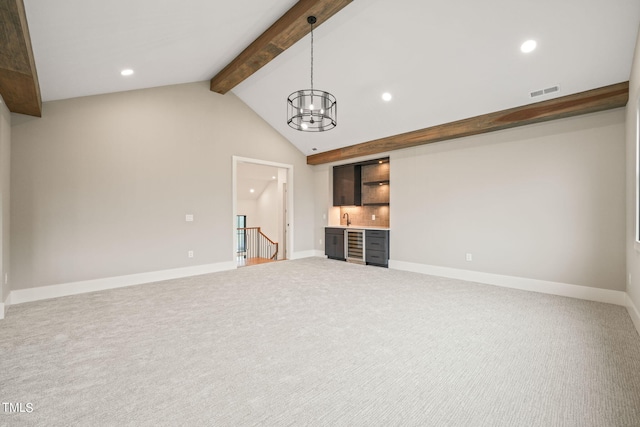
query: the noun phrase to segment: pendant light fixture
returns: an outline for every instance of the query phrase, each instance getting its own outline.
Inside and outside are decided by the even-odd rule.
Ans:
[[[337,125],[337,104],[335,96],[325,91],[319,90],[315,90],[313,84],[313,26],[316,22],[316,16],[308,16],[307,21],[311,26],[311,89],[305,89],[294,92],[288,97],[287,104],[287,121],[289,126],[296,130],[310,132],[320,132],[332,129]]]

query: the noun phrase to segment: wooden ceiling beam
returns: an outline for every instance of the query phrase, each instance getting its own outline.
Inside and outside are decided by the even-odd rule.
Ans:
[[[320,25],[351,2],[353,0],[300,0],[221,71],[211,79],[210,86],[211,91],[223,94],[228,92],[305,36],[310,32],[310,26],[307,22],[307,17],[312,15],[318,18],[314,28]]]
[[[518,107],[474,117],[358,144],[307,156],[307,164],[316,165],[376,154],[442,141],[553,120],[622,107],[627,104],[629,96],[629,82],[624,82],[605,87]]]
[[[0,0],[0,56],[0,92],[8,108],[12,112],[40,117],[42,112],[42,104],[40,90],[23,0]]]

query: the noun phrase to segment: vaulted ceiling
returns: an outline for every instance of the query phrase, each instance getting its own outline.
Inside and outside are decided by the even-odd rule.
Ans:
[[[62,2],[24,0],[35,68],[19,71],[37,81],[44,101],[212,79],[288,11],[316,4],[340,4],[314,31],[314,87],[334,93],[338,100],[338,127],[324,133],[304,133],[289,128],[286,123],[286,97],[294,91],[310,87],[310,40],[303,25],[288,23],[291,47],[282,49],[253,74],[249,74],[230,90],[307,156],[401,135],[490,114],[573,96],[584,92],[628,81],[640,17],[640,2],[633,0],[506,0],[427,2],[420,0],[315,1],[271,0],[235,0],[231,2],[204,0],[108,0],[66,0]],[[15,55],[13,48],[0,51],[0,90],[8,105],[12,87],[1,83],[16,65],[6,59]],[[21,0],[4,0],[0,2],[1,19],[5,24],[3,38],[23,29],[8,30],[7,22],[16,23],[14,5]],[[535,39],[539,47],[527,55],[519,47],[527,39]],[[556,86],[560,89],[533,99],[531,92]],[[134,69],[134,74],[124,78],[119,72],[126,68]],[[392,93],[391,101],[382,101],[382,92]],[[620,99],[608,105],[619,106]],[[229,96],[212,92],[210,96]]]

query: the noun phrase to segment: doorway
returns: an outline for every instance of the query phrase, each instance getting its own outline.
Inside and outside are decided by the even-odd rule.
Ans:
[[[257,263],[288,259],[293,248],[293,208],[293,166],[289,165],[255,159],[233,156],[232,174],[233,214],[233,249],[234,259],[238,266],[252,265]]]

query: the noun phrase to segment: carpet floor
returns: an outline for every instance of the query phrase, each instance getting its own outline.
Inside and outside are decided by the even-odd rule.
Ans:
[[[306,258],[205,275],[11,306],[0,327],[0,425],[13,426],[553,426],[640,426],[640,339],[624,307],[316,258]],[[16,412],[18,402],[31,411]]]

